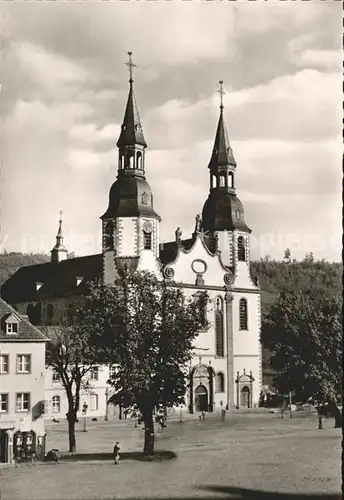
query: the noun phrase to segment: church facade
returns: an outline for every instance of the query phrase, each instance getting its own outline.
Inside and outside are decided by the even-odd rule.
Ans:
[[[201,214],[196,215],[194,232],[187,238],[183,238],[181,228],[176,229],[173,241],[160,243],[159,230],[162,221],[154,206],[153,194],[148,182],[149,162],[146,156],[146,144],[135,98],[132,71],[130,73],[128,98],[118,143],[118,165],[117,178],[110,189],[108,207],[101,217],[102,231],[102,253],[68,260],[63,240],[61,220],[50,262],[20,269],[3,285],[2,296],[20,312],[28,315],[34,324],[56,324],[67,311],[74,297],[86,294],[89,280],[100,277],[108,284],[113,284],[119,268],[126,266],[134,270],[148,270],[160,277],[182,283],[184,295],[196,300],[200,292],[207,291],[210,299],[207,312],[210,325],[209,330],[199,332],[190,366],[190,378],[186,398],[188,412],[213,411],[222,407],[235,408],[249,408],[257,405],[262,381],[262,362],[260,338],[261,320],[261,290],[250,274],[250,228],[246,225],[243,206],[236,193],[236,163],[228,138],[224,117],[222,91],[219,119],[209,163],[209,192],[205,200]],[[101,403],[93,416],[103,416],[109,394],[104,375],[102,384],[94,383],[94,394]],[[47,408],[53,397],[53,382],[51,374],[47,378]],[[108,367],[100,367],[100,371],[108,373]]]

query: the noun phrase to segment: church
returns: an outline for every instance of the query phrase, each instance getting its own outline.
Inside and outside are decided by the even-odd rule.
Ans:
[[[117,142],[118,154],[117,178],[110,188],[108,206],[100,218],[102,226],[102,250],[99,254],[69,259],[64,242],[61,218],[50,262],[20,268],[2,287],[1,296],[20,313],[27,315],[34,325],[49,325],[58,323],[71,305],[73,298],[87,293],[87,282],[99,277],[110,285],[114,282],[118,269],[126,265],[133,270],[148,270],[163,278],[182,282],[185,295],[196,300],[200,292],[207,291],[210,300],[207,311],[210,329],[199,332],[189,369],[190,377],[186,397],[186,405],[189,412],[212,411],[222,408],[249,408],[257,406],[262,382],[262,359],[260,339],[261,321],[261,291],[258,283],[250,274],[250,229],[245,221],[243,205],[237,195],[236,176],[237,164],[229,141],[225,123],[222,83],[219,91],[221,98],[218,123],[209,162],[203,166],[209,170],[209,192],[204,194],[205,200],[201,214],[195,214],[195,226],[192,234],[184,239],[181,228],[176,228],[174,240],[162,244],[159,239],[159,229],[162,224],[149,182],[149,155],[134,93],[133,66],[129,52],[129,91],[120,134]],[[111,367],[98,367],[101,373],[91,379],[92,392],[81,397],[88,403],[91,396],[90,414],[97,417],[108,416],[109,389],[106,383]],[[46,378],[47,418],[64,417],[67,410],[63,388],[48,368]]]

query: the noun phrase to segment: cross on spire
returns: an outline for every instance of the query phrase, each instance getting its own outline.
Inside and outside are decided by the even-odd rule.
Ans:
[[[129,60],[127,63],[124,63],[128,66],[129,70],[129,76],[130,74],[129,83],[132,84],[133,82],[133,68],[138,66],[132,62],[132,52],[130,51],[128,52]]]
[[[223,103],[223,97],[225,93],[225,92],[223,88],[223,81],[221,81],[223,80],[219,81],[219,86],[220,86],[219,90],[216,91],[220,94],[220,109],[222,110],[224,108]]]

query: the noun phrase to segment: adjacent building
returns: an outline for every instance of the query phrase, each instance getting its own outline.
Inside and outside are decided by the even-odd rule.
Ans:
[[[205,198],[201,214],[195,214],[195,228],[191,235],[184,237],[178,226],[172,241],[161,243],[159,235],[161,218],[155,208],[153,193],[147,179],[148,166],[147,147],[135,97],[132,71],[129,80],[129,92],[120,134],[117,142],[118,152],[117,177],[110,189],[108,207],[101,217],[102,231],[102,250],[99,254],[69,259],[63,240],[61,219],[55,245],[51,253],[51,262],[20,268],[2,287],[3,297],[21,312],[27,314],[34,324],[57,324],[68,311],[75,297],[85,294],[89,280],[100,278],[111,285],[117,276],[118,269],[126,265],[135,270],[148,270],[161,277],[182,283],[185,295],[196,298],[203,291],[208,291],[210,302],[207,313],[211,326],[209,330],[199,333],[190,367],[190,382],[187,395],[187,404],[189,412],[210,411],[220,407],[237,408],[249,408],[258,404],[262,378],[262,360],[260,339],[261,317],[261,289],[250,273],[250,240],[251,230],[246,223],[243,206],[237,194],[236,176],[237,164],[228,138],[224,115],[222,84],[220,90],[221,100],[218,123],[209,162],[204,164],[209,173],[209,191]],[[66,406],[61,389],[52,372],[46,378],[47,416],[64,415]],[[94,380],[94,390],[86,397],[95,414],[105,413],[108,392],[106,380],[109,367],[100,367],[102,382]],[[176,192],[176,203],[182,203]]]
[[[45,408],[45,350],[47,339],[35,326],[30,323],[27,317],[21,315],[8,304],[0,298],[0,462],[11,462],[15,459],[30,460],[33,454],[40,457],[44,456],[45,442],[44,414]]]

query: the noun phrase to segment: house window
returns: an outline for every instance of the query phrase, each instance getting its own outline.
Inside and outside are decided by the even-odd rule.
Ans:
[[[98,409],[98,395],[93,393],[90,396],[90,411],[97,411]]]
[[[152,249],[152,232],[143,231],[144,247],[144,249]]]
[[[52,377],[52,381],[55,382],[59,382],[60,380],[60,375],[56,368],[53,368]]]
[[[8,394],[3,393],[1,394],[0,395],[0,412],[8,412]]]
[[[239,237],[238,238],[238,260],[241,261],[245,261],[246,259],[245,242],[243,237],[241,236]]]
[[[56,395],[57,396],[53,396],[52,401],[52,412],[55,413],[59,413],[60,411],[60,396]]]
[[[246,299],[242,298],[239,303],[239,318],[240,324],[239,329],[242,330],[248,330],[247,303]]]
[[[6,326],[6,333],[9,334],[14,334],[18,333],[18,323],[7,323]]]
[[[223,373],[219,372],[216,376],[215,381],[215,391],[216,393],[220,393],[224,392],[224,377]]]
[[[17,373],[30,373],[31,369],[31,355],[27,354],[19,354],[21,355],[17,355],[17,362],[16,369]]]
[[[7,355],[0,355],[0,373],[3,374],[7,374],[9,371],[9,356]]]
[[[28,411],[30,408],[30,394],[28,393],[17,393],[16,396],[16,410],[17,412],[24,411]]]
[[[90,380],[97,381],[99,376],[99,368],[97,367],[92,367],[90,370]]]

